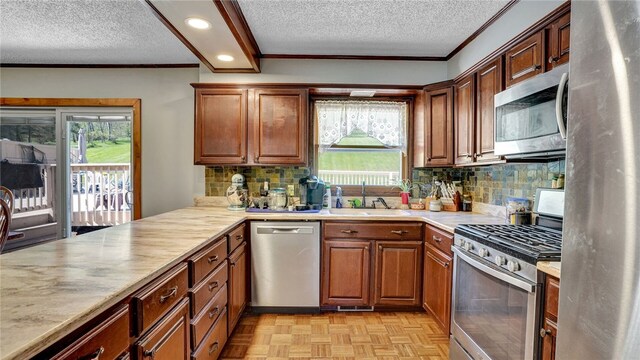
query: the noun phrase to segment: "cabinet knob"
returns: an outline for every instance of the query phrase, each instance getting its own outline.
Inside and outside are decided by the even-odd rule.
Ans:
[[[550,64],[553,63],[557,62],[559,59],[559,57],[552,57],[550,56],[548,60],[548,61]]]
[[[534,66],[534,70],[539,70],[543,67],[539,64],[538,64]]]
[[[427,158],[427,162],[429,162],[433,159],[430,157],[429,157]]]
[[[259,156],[255,156],[254,158],[254,162],[258,163],[259,161]]]
[[[242,155],[244,156],[241,156],[241,160],[244,161],[246,160],[246,156]]]
[[[546,329],[542,328],[540,331],[540,337],[544,338],[547,335],[551,334],[551,330]]]

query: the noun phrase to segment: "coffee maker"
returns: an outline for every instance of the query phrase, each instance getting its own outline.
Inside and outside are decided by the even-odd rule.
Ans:
[[[315,176],[309,176],[299,180],[300,198],[300,204],[306,205],[307,209],[316,210],[321,210],[323,205],[323,199],[326,191],[325,187],[325,183],[320,179]]]

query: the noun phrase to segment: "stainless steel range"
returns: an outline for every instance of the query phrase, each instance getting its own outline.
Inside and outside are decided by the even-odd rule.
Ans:
[[[540,318],[539,308],[542,297],[542,279],[538,279],[536,265],[537,261],[558,261],[561,255],[562,233],[562,212],[564,200],[563,192],[549,189],[537,189],[535,213],[539,214],[535,225],[461,225],[456,228],[453,247],[454,261],[452,308],[452,334],[450,350],[450,359],[528,360],[537,358],[538,342],[537,334]]]

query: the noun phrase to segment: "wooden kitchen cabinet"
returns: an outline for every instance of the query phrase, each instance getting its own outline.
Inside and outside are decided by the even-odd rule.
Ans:
[[[499,160],[498,156],[494,155],[495,133],[495,119],[494,96],[503,90],[503,76],[502,57],[498,57],[477,72],[477,109],[475,123],[475,161],[478,162]]]
[[[528,38],[520,42],[508,50],[505,55],[506,79],[506,87],[509,87],[529,78],[536,76],[544,71],[544,61],[543,57],[544,49],[544,31],[539,31]]]
[[[570,50],[570,12],[563,15],[557,20],[552,23],[549,28],[547,47],[547,70],[551,70],[555,67],[569,62]]]
[[[542,338],[541,347],[541,356],[542,360],[555,360],[557,330],[557,323],[560,280],[547,274],[545,282],[545,293],[544,316],[543,323],[539,334]]]
[[[423,308],[432,315],[441,328],[446,334],[450,334],[451,296],[453,261],[451,257],[445,254],[431,245],[426,243],[424,249]]]
[[[247,289],[248,285],[247,279],[248,275],[247,246],[246,242],[244,242],[234,250],[234,251],[229,257],[229,276],[228,280],[229,284],[228,301],[228,334],[231,334],[240,318],[247,303],[248,293]]]
[[[322,305],[365,306],[370,305],[370,278],[371,260],[370,241],[347,241],[323,240]]]
[[[455,165],[462,165],[474,162],[474,134],[475,112],[475,73],[462,79],[455,84]]]
[[[189,303],[188,299],[183,299],[176,307],[163,318],[148,332],[133,345],[133,352],[138,360],[148,359],[161,360],[186,360],[190,357],[189,326],[188,314],[189,310]]]
[[[454,152],[453,139],[454,135],[453,126],[453,89],[449,86],[445,88],[426,92],[426,98],[425,103],[426,107],[425,118],[425,138],[424,142],[425,154],[425,166],[436,166],[453,165],[454,161],[453,150]]]
[[[422,241],[376,241],[375,260],[374,301],[374,305],[420,306],[420,292],[422,273]]]
[[[253,93],[253,100],[249,111],[252,124],[253,136],[251,144],[254,164],[267,165],[287,164],[294,165],[302,165],[306,163],[307,145],[307,105],[308,91],[304,89],[255,89]]]
[[[247,89],[196,89],[195,107],[196,111],[195,118],[194,160],[195,164],[206,165],[247,164]]]

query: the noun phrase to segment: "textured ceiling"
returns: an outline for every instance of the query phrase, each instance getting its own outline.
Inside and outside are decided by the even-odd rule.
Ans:
[[[0,63],[87,64],[197,64],[198,60],[153,14],[147,5],[138,0],[0,0]]]
[[[267,54],[371,55],[414,56],[446,56],[508,3],[508,0],[327,0],[238,0],[242,10],[262,53]]]

